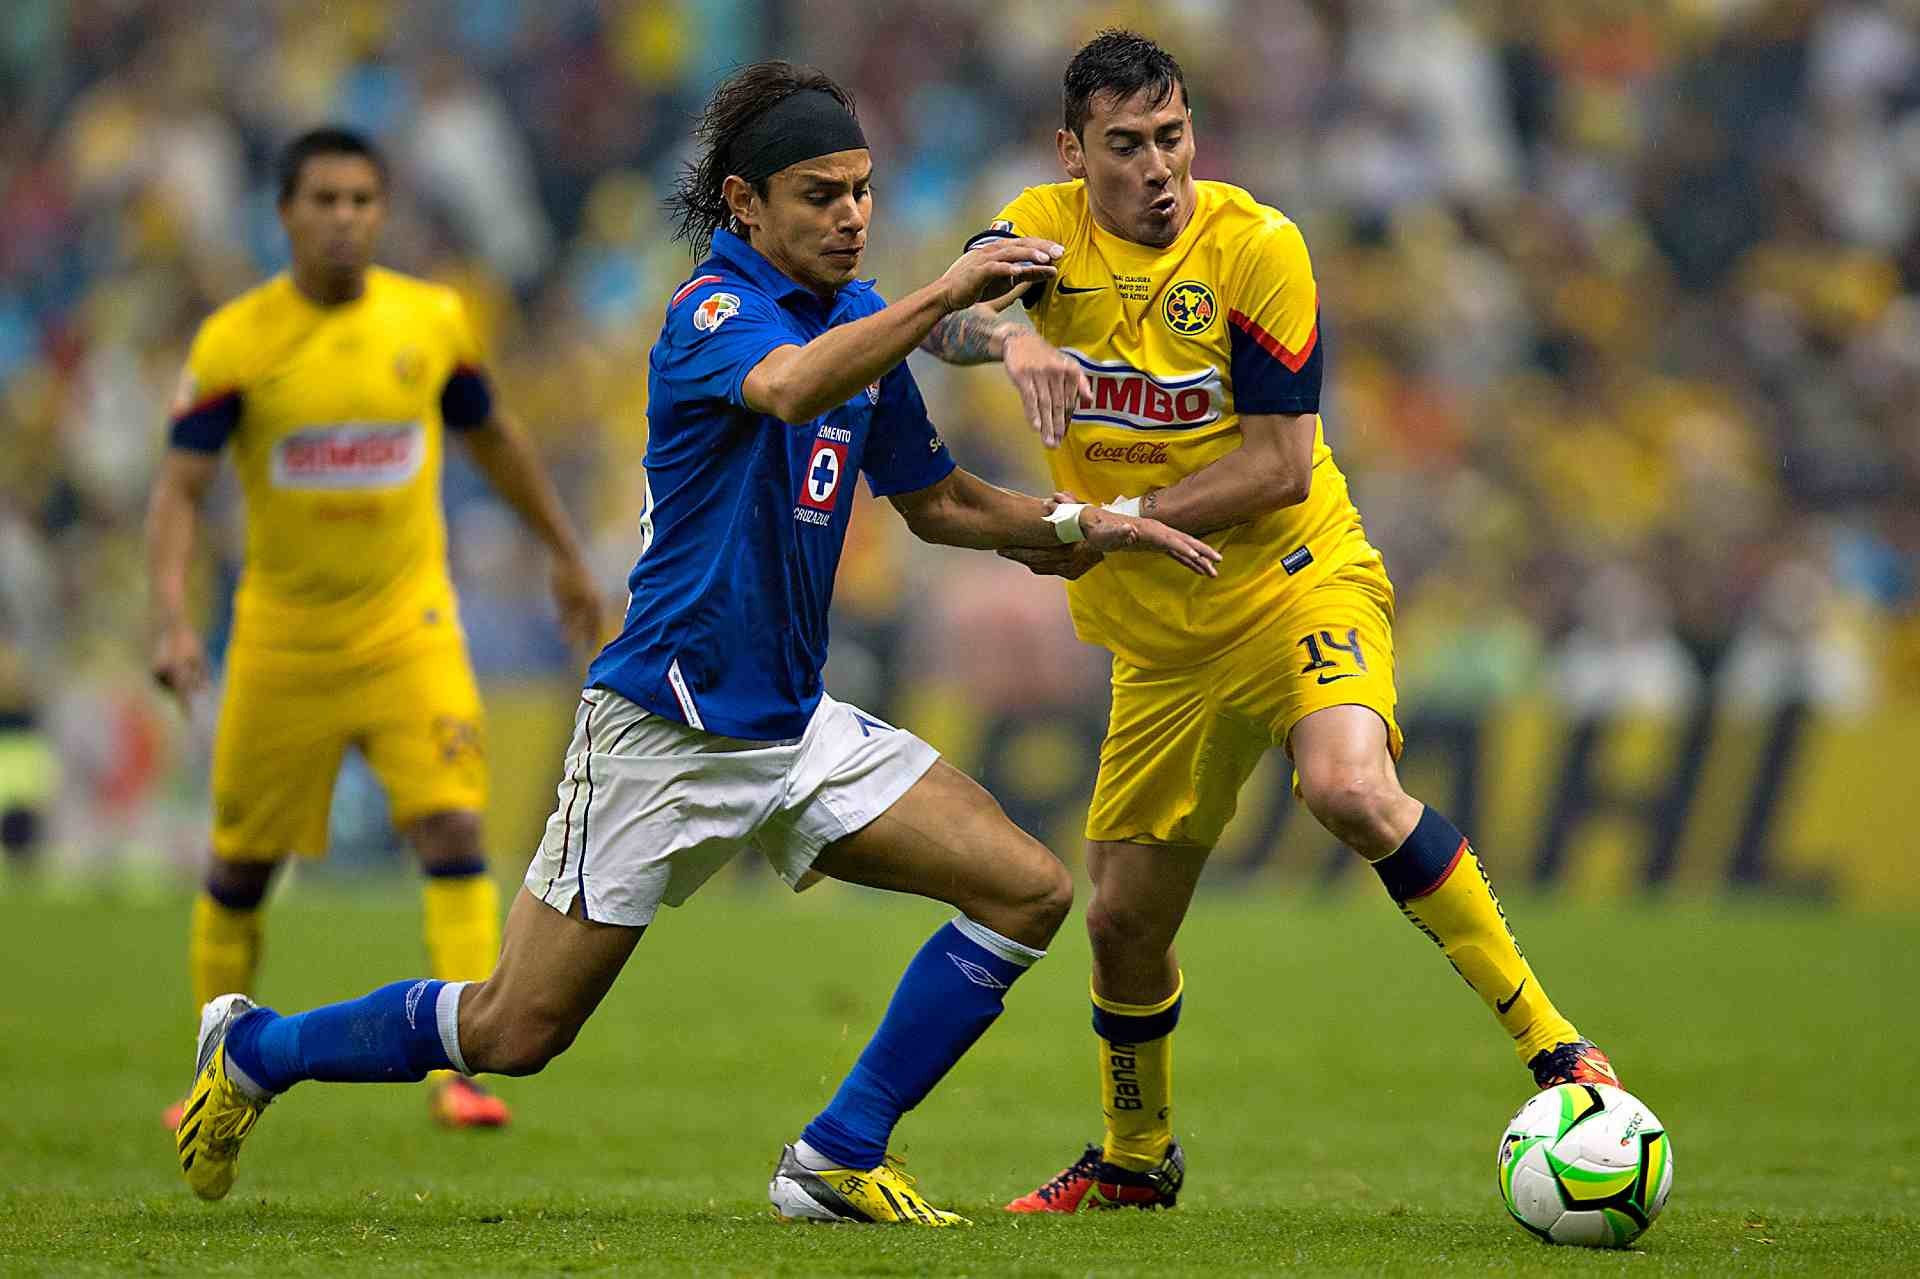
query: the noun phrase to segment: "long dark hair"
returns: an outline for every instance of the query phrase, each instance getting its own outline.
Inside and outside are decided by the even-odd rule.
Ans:
[[[856,110],[851,95],[823,71],[784,60],[770,60],[747,65],[728,77],[715,91],[694,128],[700,153],[686,164],[672,194],[664,202],[677,221],[676,238],[686,241],[696,256],[705,256],[715,230],[732,227],[733,219],[721,191],[728,173],[727,158],[733,141],[746,126],[777,103],[798,91],[817,90],[830,94],[851,113]],[[752,185],[764,199],[768,184],[763,178]]]

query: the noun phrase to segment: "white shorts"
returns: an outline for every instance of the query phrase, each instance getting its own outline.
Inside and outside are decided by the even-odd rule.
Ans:
[[[608,689],[592,688],[583,693],[556,806],[524,880],[527,890],[558,911],[569,912],[577,897],[588,920],[630,926],[650,924],[660,905],[679,906],[740,850],[754,847],[790,886],[796,885],[824,846],[858,831],[892,806],[936,761],[939,753],[917,737],[825,694],[798,741],[757,742],[714,735],[653,714]]]

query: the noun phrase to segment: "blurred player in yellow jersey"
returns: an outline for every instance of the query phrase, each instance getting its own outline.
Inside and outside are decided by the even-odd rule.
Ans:
[[[291,246],[291,268],[217,310],[197,332],[172,412],[170,444],[149,500],[148,545],[156,679],[188,704],[208,682],[202,639],[187,614],[187,578],[202,501],[230,444],[246,502],[246,548],[214,747],[212,862],[191,918],[189,957],[195,1007],[224,992],[251,992],[261,951],[260,905],[275,869],[285,857],[325,854],[332,787],[346,747],[357,746],[387,791],[393,816],[425,870],[424,933],[435,976],[456,981],[486,978],[499,951],[499,906],[479,837],[486,790],[480,706],[447,566],[439,484],[446,431],[457,434],[487,478],[552,552],[552,593],[568,636],[582,648],[599,643],[600,605],[575,534],[523,436],[495,405],[460,300],[451,290],[371,265],[387,206],[387,166],[371,143],[348,130],[318,129],[294,140],[281,161],[279,212]],[[430,1082],[432,1114],[448,1126],[500,1126],[509,1117],[502,1101],[451,1073]]]
[[[1067,578],[1077,633],[1112,652],[1112,710],[1088,821],[1092,989],[1105,1139],[1042,1187],[1008,1205],[1014,1212],[1173,1206],[1185,1169],[1171,1123],[1171,1036],[1181,1008],[1182,979],[1172,944],[1202,870],[1259,758],[1275,746],[1292,756],[1297,792],[1324,827],[1370,862],[1409,919],[1435,941],[1499,1020],[1538,1083],[1616,1080],[1606,1058],[1555,1009],[1518,948],[1470,844],[1446,818],[1401,790],[1392,643],[1393,589],[1326,443],[1318,412],[1325,352],[1316,287],[1302,234],[1285,216],[1231,185],[1193,180],[1194,130],[1182,69],[1150,39],[1107,30],[1079,51],[1065,73],[1065,123],[1056,140],[1069,181],[1023,191],[968,248],[1002,236],[1041,236],[1066,246],[1055,279],[1023,291],[1033,330],[1000,315],[1012,296],[948,317],[922,345],[952,364],[1003,360],[1045,445],[1063,508],[1083,497],[1205,537],[1224,555],[1216,578],[1182,574],[1148,556],[1106,561],[1075,551],[1005,554]]]

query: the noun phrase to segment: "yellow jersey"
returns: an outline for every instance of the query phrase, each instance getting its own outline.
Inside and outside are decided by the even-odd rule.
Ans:
[[[1293,222],[1232,185],[1199,180],[1195,213],[1176,241],[1162,249],[1123,240],[1095,224],[1082,181],[1027,188],[968,247],[996,236],[1037,236],[1066,246],[1057,277],[1024,297],[1039,334],[1081,364],[1092,385],[1093,403],[1075,410],[1066,440],[1049,455],[1054,484],[1085,500],[1101,502],[1164,488],[1237,449],[1241,414],[1315,414],[1314,471],[1308,500],[1208,535],[1223,555],[1217,579],[1197,576],[1163,556],[1120,555],[1067,586],[1077,634],[1139,667],[1180,667],[1200,663],[1243,641],[1336,569],[1367,564],[1384,574],[1378,553],[1367,540],[1318,418],[1323,357],[1316,288],[1304,240]]]
[[[491,415],[491,395],[461,301],[447,288],[375,267],[358,299],[330,307],[314,303],[281,274],[223,306],[203,323],[193,341],[173,412],[171,445],[211,454],[231,441],[246,508],[245,562],[234,605],[234,644],[258,653],[354,660],[401,651],[460,636],[440,498],[444,428],[478,427]]]

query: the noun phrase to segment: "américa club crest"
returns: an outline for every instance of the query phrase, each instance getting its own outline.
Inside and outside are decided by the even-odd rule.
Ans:
[[[1168,326],[1177,333],[1188,336],[1199,335],[1209,329],[1217,317],[1217,304],[1214,294],[1208,285],[1194,280],[1183,280],[1172,285],[1165,294],[1162,307],[1163,318]]]

